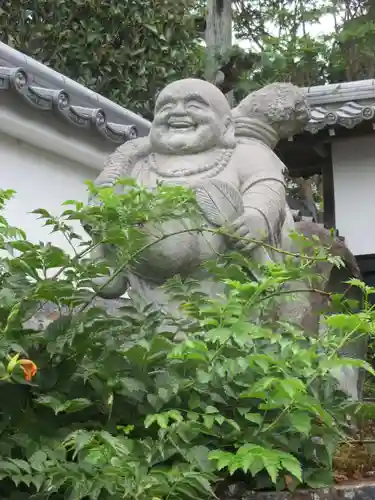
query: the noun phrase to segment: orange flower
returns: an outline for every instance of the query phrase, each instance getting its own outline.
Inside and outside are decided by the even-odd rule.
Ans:
[[[32,361],[28,359],[20,359],[22,360],[18,360],[18,364],[20,365],[24,372],[25,380],[29,382],[30,382],[37,372],[37,368],[36,364]]]

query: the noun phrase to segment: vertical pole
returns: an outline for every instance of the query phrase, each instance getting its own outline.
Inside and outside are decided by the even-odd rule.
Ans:
[[[207,57],[205,77],[208,82],[216,83],[220,66],[220,58],[228,54],[232,46],[232,0],[207,0],[207,13],[205,39],[207,50]],[[228,101],[232,106],[232,91],[227,96]]]

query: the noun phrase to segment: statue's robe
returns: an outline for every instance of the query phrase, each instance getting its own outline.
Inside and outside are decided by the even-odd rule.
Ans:
[[[255,225],[249,229],[256,239],[260,239],[269,245],[268,247],[258,246],[251,250],[249,257],[259,264],[265,264],[270,261],[280,261],[283,257],[282,253],[276,252],[278,248],[289,249],[289,234],[294,226],[293,218],[286,202],[286,189],[284,175],[284,165],[270,148],[257,139],[248,139],[245,144],[239,144],[232,149],[212,151],[212,168],[203,169],[199,162],[200,155],[196,155],[196,163],[189,171],[189,175],[164,175],[162,171],[158,171],[147,140],[141,139],[123,145],[110,157],[102,174],[98,177],[96,184],[100,186],[113,184],[120,177],[131,177],[139,184],[153,189],[159,181],[196,188],[198,198],[205,185],[210,192],[210,181],[227,187],[240,195],[241,204],[228,218],[224,212],[222,219],[227,219],[229,224],[236,217],[245,214]],[[163,306],[171,302],[160,287],[163,283],[163,266],[168,270],[199,279],[203,290],[210,295],[215,296],[223,292],[223,287],[203,272],[199,265],[208,260],[216,258],[218,253],[212,241],[212,233],[202,234],[192,233],[188,235],[177,234],[166,239],[162,243],[162,252],[158,251],[161,245],[157,245],[154,251],[150,248],[147,254],[148,262],[142,261],[142,265],[127,274],[130,289],[145,300]],[[226,211],[225,198],[229,194],[219,190],[215,190],[212,210],[209,204],[203,204],[202,209],[207,211],[206,220],[212,220],[215,209]],[[181,221],[176,221],[176,232],[181,231]],[[228,239],[226,249],[221,246],[220,251],[228,251],[230,247]],[[191,251],[197,252],[194,258],[188,256]],[[173,225],[169,224],[168,231],[173,233]],[[176,165],[179,165],[179,157],[175,157]],[[161,256],[165,256],[165,263],[161,262]],[[201,239],[197,244],[196,239]]]

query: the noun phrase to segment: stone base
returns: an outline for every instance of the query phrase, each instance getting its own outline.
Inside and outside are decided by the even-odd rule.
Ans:
[[[220,500],[375,500],[375,479],[363,480],[359,482],[351,482],[345,483],[331,487],[313,490],[298,490],[294,493],[288,492],[256,492],[247,490],[241,484],[233,485],[228,488],[227,492],[219,496]]]
[[[35,314],[24,324],[24,327],[34,330],[40,330],[46,328],[51,323],[56,320],[62,315],[66,315],[67,311],[63,309],[61,315],[55,304],[46,302],[42,304]],[[99,307],[105,309],[108,314],[115,315],[121,307],[128,303],[129,299],[124,298],[109,300],[106,299],[96,298],[91,307]]]

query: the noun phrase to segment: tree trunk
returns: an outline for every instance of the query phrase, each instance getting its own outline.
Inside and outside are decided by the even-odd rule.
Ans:
[[[223,58],[228,57],[232,44],[232,0],[207,0],[207,14],[205,38],[207,49],[207,59],[205,76],[206,80],[216,84],[220,80],[219,69],[223,64]],[[229,102],[232,106],[232,91],[227,96]]]

